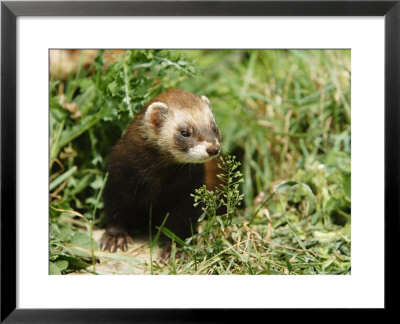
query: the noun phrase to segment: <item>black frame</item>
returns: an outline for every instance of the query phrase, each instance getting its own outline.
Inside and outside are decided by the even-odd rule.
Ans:
[[[51,310],[47,309],[16,309],[16,145],[16,17],[21,16],[385,16],[385,205],[385,309],[391,309],[396,306],[394,299],[389,298],[397,280],[394,271],[393,259],[397,259],[396,244],[389,244],[389,240],[399,237],[400,219],[400,192],[399,188],[400,176],[399,168],[400,144],[400,72],[400,0],[340,1],[328,1],[314,0],[310,1],[262,0],[262,1],[128,1],[121,2],[103,1],[88,2],[32,1],[21,2],[2,1],[1,6],[1,243],[1,320],[8,323],[37,322],[57,323],[116,322],[120,323],[157,321],[158,322],[225,322],[238,316],[238,310],[214,310],[211,314],[202,310],[169,310],[105,309],[101,310],[87,309],[76,310],[68,309]],[[242,315],[244,310],[239,310]]]

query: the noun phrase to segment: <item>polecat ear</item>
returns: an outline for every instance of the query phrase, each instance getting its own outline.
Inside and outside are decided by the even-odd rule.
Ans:
[[[201,99],[206,103],[207,103],[210,108],[211,108],[211,104],[209,100],[206,96],[201,96]]]
[[[146,122],[152,129],[156,131],[158,129],[159,129],[165,119],[167,113],[168,107],[167,105],[161,102],[154,102],[148,106],[146,110],[145,117]]]

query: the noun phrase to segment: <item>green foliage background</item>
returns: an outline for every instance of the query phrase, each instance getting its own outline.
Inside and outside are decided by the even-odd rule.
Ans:
[[[102,225],[102,206],[101,191],[104,185],[107,160],[111,148],[132,118],[147,101],[162,91],[174,87],[180,87],[209,98],[222,134],[223,154],[234,154],[240,159],[243,178],[240,189],[243,194],[244,203],[236,215],[241,220],[251,221],[251,227],[264,241],[268,231],[271,244],[261,245],[265,254],[263,263],[250,253],[246,262],[231,261],[232,255],[219,255],[219,262],[204,268],[204,273],[224,273],[230,264],[228,273],[287,273],[304,274],[327,273],[350,273],[351,175],[351,112],[350,105],[351,59],[349,50],[131,50],[106,69],[102,51],[89,69],[80,69],[66,81],[56,80],[50,75],[50,253],[51,273],[65,273],[86,268],[92,256],[87,250],[99,248],[90,236],[93,227]],[[255,213],[254,199],[268,196],[275,191],[278,185],[291,180],[293,185],[286,187],[279,200],[275,197],[266,203],[267,213]],[[77,118],[64,107],[63,100],[75,105],[82,115]],[[175,267],[172,273],[190,273],[193,269],[180,262],[181,272]],[[298,239],[309,252],[303,253],[283,247],[300,248]],[[236,227],[236,233],[249,234]]]

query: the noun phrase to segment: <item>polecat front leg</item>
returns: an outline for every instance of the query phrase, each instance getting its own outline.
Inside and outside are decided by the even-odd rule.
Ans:
[[[104,251],[108,250],[111,252],[115,252],[119,247],[123,251],[127,250],[128,245],[133,243],[131,236],[121,227],[117,225],[108,225],[107,229],[103,234],[100,240],[100,249]]]
[[[107,227],[100,240],[100,249],[104,251],[107,250],[114,253],[118,248],[125,252],[129,244],[134,243],[127,231],[128,230],[127,221],[130,215],[129,211],[132,210],[131,200],[129,194],[128,186],[126,182],[118,178],[118,174],[114,172],[110,172],[109,177],[104,192],[105,209],[107,218]]]

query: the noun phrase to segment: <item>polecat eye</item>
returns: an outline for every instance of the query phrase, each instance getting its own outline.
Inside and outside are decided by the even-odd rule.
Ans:
[[[219,129],[217,127],[213,127],[213,132],[217,135],[219,135]]]
[[[190,135],[190,133],[186,131],[181,131],[181,135],[184,137],[189,137]]]

